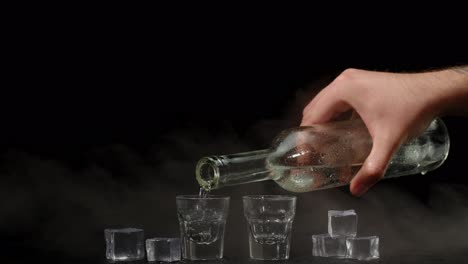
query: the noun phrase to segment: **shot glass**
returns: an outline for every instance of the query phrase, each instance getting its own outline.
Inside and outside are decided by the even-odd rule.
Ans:
[[[244,214],[248,224],[249,246],[250,258],[257,260],[285,260],[289,259],[292,224],[295,216],[296,200],[296,196],[270,195],[252,195],[243,197]]]
[[[181,195],[176,197],[177,210],[180,227],[181,244],[182,252],[182,258],[190,260],[210,260],[223,258],[224,242],[224,236],[225,226],[228,214],[230,197],[216,196],[212,196],[202,197],[194,195]]]

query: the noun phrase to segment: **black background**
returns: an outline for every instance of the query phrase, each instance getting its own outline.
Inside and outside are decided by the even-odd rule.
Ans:
[[[164,10],[145,19],[120,13],[113,17],[80,15],[41,16],[37,19],[24,20],[17,17],[10,20],[9,35],[5,38],[3,86],[1,99],[0,224],[2,258],[12,263],[41,259],[61,263],[98,263],[104,260],[105,248],[103,230],[108,227],[131,226],[144,228],[147,236],[178,236],[178,225],[175,208],[175,195],[198,193],[194,170],[197,160],[204,155],[233,153],[268,147],[274,136],[284,129],[300,124],[302,108],[315,94],[347,67],[375,70],[406,72],[434,69],[467,63],[467,51],[459,34],[448,34],[436,28],[429,35],[421,28],[408,27],[414,35],[399,35],[388,29],[378,36],[375,31],[364,32],[351,27],[326,28],[322,25],[304,28],[259,20],[251,23],[239,18],[223,23],[203,16],[180,14],[161,17]],[[359,235],[380,235],[382,262],[460,262],[468,248],[468,189],[466,177],[467,118],[445,117],[451,138],[451,152],[445,164],[435,172],[383,181],[362,198],[352,197],[346,187],[308,193],[298,194],[297,216],[294,224],[291,258],[305,261],[311,254],[310,235],[326,232],[327,210],[355,208],[359,215]],[[225,257],[243,263],[248,261],[246,228],[242,213],[241,196],[248,194],[286,194],[273,181],[220,189],[213,193],[231,196],[231,207],[226,230]],[[445,46],[433,42],[442,38]]]

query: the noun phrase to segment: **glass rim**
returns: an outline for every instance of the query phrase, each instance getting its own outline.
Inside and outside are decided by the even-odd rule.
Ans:
[[[209,195],[206,197],[201,197],[198,195],[177,195],[176,198],[178,200],[230,200],[230,196],[214,195]]]
[[[290,195],[244,195],[246,196],[242,196],[243,200],[278,200],[283,201],[296,200],[297,198],[296,196]]]

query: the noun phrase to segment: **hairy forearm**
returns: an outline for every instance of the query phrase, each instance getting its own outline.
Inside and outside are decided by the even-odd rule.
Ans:
[[[468,74],[468,65],[464,65],[466,66],[459,66],[451,68],[451,70],[452,70],[459,73],[464,74]]]
[[[468,115],[468,65],[464,65],[450,68],[446,70],[440,72],[441,84],[442,91],[441,98],[442,110],[441,114],[448,115]]]

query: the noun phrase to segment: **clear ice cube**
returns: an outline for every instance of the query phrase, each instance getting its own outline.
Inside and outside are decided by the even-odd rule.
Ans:
[[[148,262],[160,261],[165,262],[170,262],[179,261],[181,258],[181,247],[179,238],[152,238],[146,240],[146,248],[147,258]]]
[[[328,234],[321,234],[317,235],[312,235],[312,256],[328,257],[345,258],[347,254],[346,241],[346,237],[332,237]]]
[[[106,244],[106,258],[111,261],[130,261],[143,259],[145,254],[144,245],[144,232],[142,229],[132,228],[125,228],[121,229],[104,229]]]
[[[355,237],[357,232],[357,215],[354,210],[336,211],[338,210],[328,210],[328,233],[333,237],[342,236],[346,236]]]
[[[368,237],[349,237],[346,239],[347,257],[348,258],[356,259],[360,260],[364,260],[379,259],[379,236],[370,236]]]

